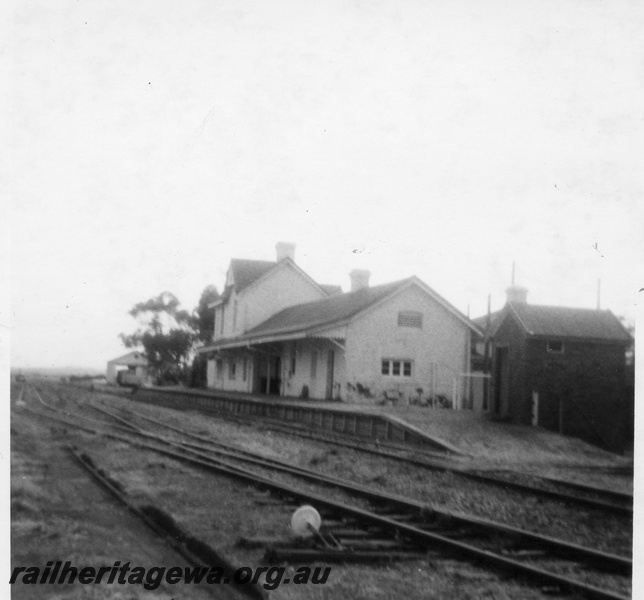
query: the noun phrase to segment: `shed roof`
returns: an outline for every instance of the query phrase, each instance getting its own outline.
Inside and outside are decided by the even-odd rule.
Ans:
[[[135,350],[112,360],[108,361],[108,364],[113,364],[127,366],[147,366],[148,362],[146,357],[143,351],[139,350]]]
[[[491,329],[490,334],[494,335],[507,314],[512,312],[521,326],[529,335],[538,336],[554,336],[564,338],[576,338],[629,343],[633,339],[614,314],[609,310],[602,310],[551,306],[533,305],[521,303],[507,303],[503,310],[490,314]],[[484,330],[488,316],[474,318],[474,322]]]

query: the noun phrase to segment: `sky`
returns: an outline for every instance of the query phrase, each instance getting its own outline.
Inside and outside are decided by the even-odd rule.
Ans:
[[[494,311],[503,305],[514,262],[516,283],[526,286],[530,303],[595,308],[601,279],[601,306],[634,322],[643,275],[644,204],[642,180],[644,77],[642,56],[643,4],[629,1],[512,0],[356,0],[352,1],[144,0],[30,0],[10,6],[8,34],[0,47],[7,61],[9,162],[2,168],[10,183],[10,227],[2,242],[3,256],[9,256],[9,307],[3,311],[2,336],[9,334],[12,367],[104,367],[108,360],[126,352],[117,335],[137,327],[127,312],[135,304],[168,289],[191,311],[207,284],[222,288],[231,257],[274,260],[277,241],[296,243],[296,262],[318,282],[349,286],[349,270],[368,268],[373,285],[416,275],[472,318],[485,313],[489,294]]]

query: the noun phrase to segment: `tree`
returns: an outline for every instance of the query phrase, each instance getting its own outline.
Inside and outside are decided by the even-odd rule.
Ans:
[[[204,343],[208,343],[212,340],[214,327],[214,309],[207,306],[216,300],[220,297],[216,287],[212,284],[203,289],[197,308],[195,310],[195,328],[197,332],[197,336],[198,340]]]
[[[139,321],[140,326],[132,335],[120,334],[120,339],[127,348],[143,346],[150,367],[158,383],[169,381],[178,382],[183,378],[196,336],[195,329],[195,317],[181,308],[178,299],[171,293],[166,291],[144,302],[137,303],[128,313]]]
[[[197,307],[194,312],[194,324],[197,339],[203,343],[207,343],[212,340],[214,327],[214,309],[207,306],[220,297],[216,287],[210,284],[203,290]],[[202,354],[197,354],[192,362],[190,384],[193,387],[205,387],[207,380],[207,358]]]

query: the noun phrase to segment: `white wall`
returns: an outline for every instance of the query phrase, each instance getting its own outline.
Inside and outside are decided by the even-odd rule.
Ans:
[[[271,275],[261,282],[242,291],[240,297],[238,321],[239,325],[238,333],[249,330],[286,307],[326,298],[326,295],[288,263],[283,263],[281,268],[275,270]]]
[[[215,308],[215,321],[214,340],[236,336],[240,335],[259,324],[278,312],[287,307],[326,298],[327,295],[286,261],[263,280],[243,290],[238,294],[234,291],[225,303]],[[237,302],[237,311],[236,328],[234,325],[235,302]],[[224,325],[223,334],[221,330],[222,311]]]
[[[215,323],[213,340],[230,337],[234,335],[233,322],[233,310],[234,304],[238,300],[236,292],[233,290],[226,302],[220,305],[215,308]],[[223,316],[223,332],[221,328],[222,320],[222,314]]]
[[[108,384],[112,385],[116,385],[117,381],[117,369],[116,364],[112,362],[108,362],[107,365],[106,380]]]
[[[215,369],[216,365],[214,359],[208,359],[207,364],[207,388],[215,388]]]
[[[467,368],[467,346],[470,334],[468,327],[417,287],[410,287],[369,312],[359,319],[349,324],[346,345],[347,382],[354,385],[360,383],[377,395],[388,389],[399,389],[407,397],[417,396],[416,388],[423,388],[425,397],[429,394],[432,378],[432,362],[437,365],[434,369],[435,394],[443,394],[451,398],[453,394],[453,383],[456,376],[460,394],[462,391],[462,374]],[[412,361],[412,376],[407,378],[381,375],[381,361],[386,358]],[[398,326],[398,312],[407,310],[421,312],[423,316],[422,329]],[[349,398],[356,396],[350,393]]]
[[[302,390],[305,385],[309,387],[309,398],[322,400],[326,399],[329,356],[329,352],[334,352],[334,361],[333,370],[335,383],[340,384],[334,386],[333,397],[337,397],[344,390],[345,370],[344,356],[341,348],[329,341],[321,339],[307,339],[286,343],[282,357],[282,367],[283,395],[291,397],[300,397]],[[292,372],[292,350],[296,348],[296,366],[295,373]],[[314,378],[312,368],[313,353],[317,354],[316,368]]]
[[[207,387],[220,390],[244,392],[250,393],[252,391],[253,371],[253,354],[246,352],[234,352],[230,351],[220,360],[223,360],[223,377],[217,377],[216,359],[208,360],[207,375]],[[231,364],[235,363],[235,371],[234,378],[231,378]],[[244,358],[246,358],[246,377],[244,377]]]

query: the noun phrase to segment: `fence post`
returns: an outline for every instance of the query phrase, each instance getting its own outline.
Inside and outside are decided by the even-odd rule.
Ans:
[[[435,408],[436,403],[435,402],[435,364],[433,361],[431,364],[431,390],[432,408]]]

